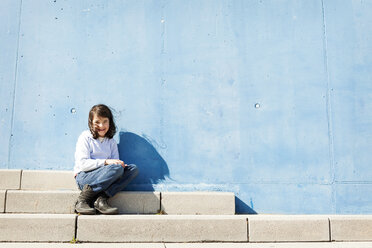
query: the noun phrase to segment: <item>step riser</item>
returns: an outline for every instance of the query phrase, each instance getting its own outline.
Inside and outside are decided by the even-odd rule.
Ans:
[[[327,217],[309,217],[293,216],[291,219],[272,216],[256,216],[249,218],[250,242],[269,242],[273,240],[280,242],[289,241],[294,242],[302,241],[300,242],[309,241],[330,241],[329,228],[329,221]]]
[[[12,189],[19,190],[17,189],[28,190],[79,190],[75,181],[73,172],[69,171],[59,171],[37,170],[12,170],[0,169],[0,190]]]
[[[47,191],[43,192],[37,191],[23,191],[9,190],[7,192],[6,213],[39,213],[62,214],[74,214],[74,205],[79,195],[78,191],[63,192],[59,191]],[[109,203],[118,208],[120,214],[156,214],[160,208],[160,192],[140,192],[136,193],[130,192],[119,192],[116,196],[109,200]]]
[[[75,235],[75,223],[76,215],[65,215],[61,216],[55,215],[48,215],[44,216],[36,215],[0,215],[0,241],[25,242],[69,242]]]
[[[174,193],[146,192],[121,192],[109,199],[109,203],[113,206],[118,208],[120,214],[154,214],[158,213],[161,207],[168,214],[193,214],[214,215],[218,214],[223,215],[235,215],[235,197],[233,193],[208,192]],[[5,213],[52,213],[65,214],[74,213],[74,205],[80,192],[78,191],[37,191],[15,190],[8,190],[6,194]],[[5,190],[2,195],[0,191],[0,204],[4,205],[5,199]]]
[[[8,190],[7,193],[6,209],[6,213],[39,213],[62,214],[74,214],[74,205],[76,201],[79,194],[79,191],[67,192],[63,192],[47,191],[49,192],[22,191]]]
[[[124,214],[155,214],[159,212],[160,208],[160,203],[161,199],[160,192],[120,192],[113,197],[109,199],[109,204],[119,209],[119,213]]]
[[[226,215],[235,214],[235,197],[233,193],[213,192],[204,193],[198,192],[162,192],[162,198],[161,202],[162,206],[162,210],[167,214],[198,214],[202,215],[206,214],[217,215]]]
[[[26,214],[0,214],[0,242],[6,241],[11,242],[69,242],[76,234],[78,240],[86,242],[197,242],[210,241],[233,242],[252,242],[256,243],[265,242],[319,242],[342,241],[372,241],[372,216],[324,216],[316,217],[282,216],[190,216],[180,215],[176,216],[164,215],[127,215],[107,216],[99,215],[93,216]],[[75,217],[78,221],[75,227]]]
[[[21,175],[21,170],[6,170],[0,169],[0,190],[13,189],[20,189]]]
[[[73,172],[69,171],[42,171],[34,170],[36,171],[28,170],[22,170],[21,187],[22,190],[79,190],[77,186],[76,182],[74,178]]]
[[[330,216],[331,232],[331,236],[333,241],[372,241],[372,216]]]
[[[6,191],[4,190],[0,190],[0,213],[4,213],[5,211],[5,201]]]
[[[247,231],[247,223],[246,218],[228,218],[224,219],[216,218],[207,218],[203,219],[190,217],[181,219],[167,216],[158,216],[158,218],[136,218],[125,216],[120,216],[109,218],[105,218],[84,216],[80,216],[78,222],[78,229],[77,236],[78,240],[85,242],[192,242],[215,241],[223,241],[248,242]]]

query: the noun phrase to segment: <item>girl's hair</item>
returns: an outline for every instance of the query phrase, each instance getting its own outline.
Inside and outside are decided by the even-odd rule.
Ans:
[[[109,129],[105,135],[105,137],[112,139],[116,132],[116,127],[112,113],[109,107],[103,104],[97,104],[99,105],[94,105],[91,109],[89,113],[89,116],[88,123],[90,131],[93,136],[94,139],[97,139],[99,135],[97,134],[99,133],[94,130],[93,119],[95,115],[96,115],[100,117],[105,117],[109,119]]]

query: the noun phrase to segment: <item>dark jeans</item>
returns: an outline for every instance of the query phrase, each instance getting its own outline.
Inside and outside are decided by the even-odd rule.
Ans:
[[[76,181],[81,191],[86,183],[91,186],[94,192],[100,192],[104,191],[109,197],[113,197],[117,193],[125,188],[138,174],[138,170],[136,165],[130,164],[124,168],[119,164],[114,164],[110,165],[107,165],[96,169],[92,171],[85,172],[83,171],[78,173],[76,177]]]

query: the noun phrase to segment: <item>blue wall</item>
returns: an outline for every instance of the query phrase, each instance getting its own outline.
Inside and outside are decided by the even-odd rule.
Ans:
[[[346,0],[339,1],[325,0],[202,0],[83,1],[65,0],[1,0],[0,5],[0,99],[1,109],[0,168],[72,170],[75,145],[78,136],[87,126],[87,115],[91,105],[104,102],[115,110],[118,133],[116,137],[123,160],[139,164],[142,173],[129,189],[134,190],[190,191],[204,190],[233,191],[237,195],[237,213],[372,213],[372,152],[372,1]]]

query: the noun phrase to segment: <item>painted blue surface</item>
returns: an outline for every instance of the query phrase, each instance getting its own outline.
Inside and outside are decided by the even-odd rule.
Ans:
[[[371,163],[372,127],[372,59],[371,55],[372,47],[372,19],[368,14],[372,8],[372,2],[346,1],[342,5],[336,4],[331,1],[326,4],[326,10],[331,18],[326,19],[329,31],[327,35],[328,39],[328,43],[330,82],[332,93],[332,112],[334,136],[335,170],[335,180],[340,183],[353,181],[364,182],[370,182],[372,177]]]
[[[9,141],[11,133],[11,128],[13,107],[15,76],[18,42],[20,6],[20,1],[5,0],[0,3],[0,16],[1,20],[0,29],[0,102],[1,106],[0,111],[0,125],[1,129],[0,148],[0,166],[4,167],[8,165],[9,145]]]
[[[372,144],[372,41],[372,2],[348,0],[338,1],[259,0],[201,1],[196,0],[91,1],[54,0],[46,1],[0,1],[0,59],[1,109],[0,168],[72,170],[75,145],[78,136],[87,126],[87,115],[91,106],[97,103],[105,103],[113,108],[118,130],[116,137],[123,161],[137,163],[142,173],[128,189],[133,190],[192,191],[207,190],[236,192],[237,213],[372,213],[372,201],[369,196],[372,188],[371,155],[369,151]]]

